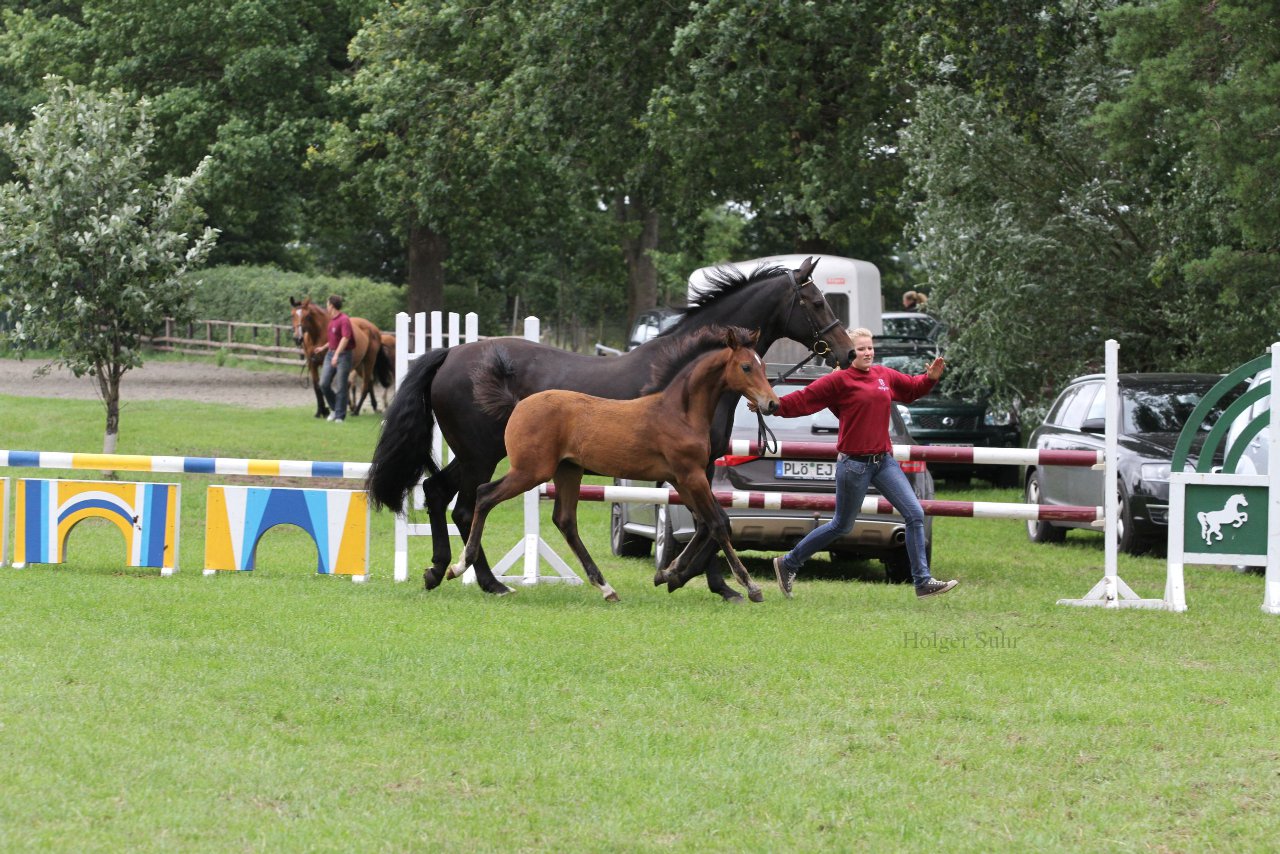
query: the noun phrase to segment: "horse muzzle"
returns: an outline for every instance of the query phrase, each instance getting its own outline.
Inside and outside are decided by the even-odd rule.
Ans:
[[[758,400],[756,405],[758,410],[764,414],[768,415],[772,415],[778,410],[780,403],[775,397],[774,399]]]

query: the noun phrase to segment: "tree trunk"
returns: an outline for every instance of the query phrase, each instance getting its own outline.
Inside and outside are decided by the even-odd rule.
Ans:
[[[122,372],[113,365],[99,365],[96,369],[96,377],[98,381],[100,395],[106,410],[106,418],[103,447],[103,454],[116,454],[118,445],[120,403],[119,389]],[[117,476],[114,471],[103,471],[105,479],[115,480]]]
[[[427,226],[415,223],[409,228],[408,247],[408,309],[410,313],[422,311],[444,310],[444,262],[448,254],[448,239]]]
[[[623,238],[622,247],[628,271],[627,292],[627,321],[628,327],[642,310],[655,307],[657,303],[658,285],[657,269],[649,252],[657,248],[659,231],[659,215],[657,211],[637,204],[633,201],[619,200],[617,208],[619,218],[630,227]]]

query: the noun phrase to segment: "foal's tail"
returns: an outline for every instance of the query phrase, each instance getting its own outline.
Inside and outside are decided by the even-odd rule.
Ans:
[[[430,405],[430,391],[433,380],[448,354],[448,348],[438,348],[427,353],[412,363],[400,388],[386,412],[365,485],[373,507],[401,512],[405,496],[428,469],[433,476],[441,470],[431,455],[432,437],[435,420]]]
[[[388,356],[385,348],[379,348],[375,358],[373,369],[373,375],[376,382],[384,388],[389,388],[393,386],[394,382],[394,370],[392,362]]]

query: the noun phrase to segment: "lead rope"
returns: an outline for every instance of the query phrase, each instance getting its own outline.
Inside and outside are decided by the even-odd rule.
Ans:
[[[793,374],[811,362],[822,357],[829,349],[820,336],[838,324],[838,320],[833,322],[823,329],[818,330],[810,317],[811,327],[814,332],[815,342],[808,356],[770,381],[771,386],[784,382]],[[776,436],[766,423],[763,414],[757,411],[758,426],[757,447],[763,454],[777,454],[779,444]],[[800,284],[796,282],[794,272],[788,270],[787,274],[793,289],[793,298],[787,314],[789,319],[799,299]],[[818,349],[820,345],[823,349],[820,353]]]

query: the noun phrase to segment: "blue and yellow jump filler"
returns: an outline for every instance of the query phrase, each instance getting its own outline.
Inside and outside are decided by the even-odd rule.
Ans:
[[[55,564],[65,562],[68,534],[85,519],[105,519],[116,527],[124,538],[129,566],[160,568],[162,575],[170,575],[177,570],[180,496],[180,485],[175,483],[151,483],[30,479],[16,480],[14,528],[14,568],[21,568],[30,563]]]
[[[211,575],[219,571],[245,571],[254,569],[257,546],[263,534],[274,526],[284,524],[297,526],[307,532],[317,547],[319,574],[350,575],[357,582],[366,581],[368,572],[370,514],[366,493],[356,490],[211,485],[207,489],[204,575]]]

